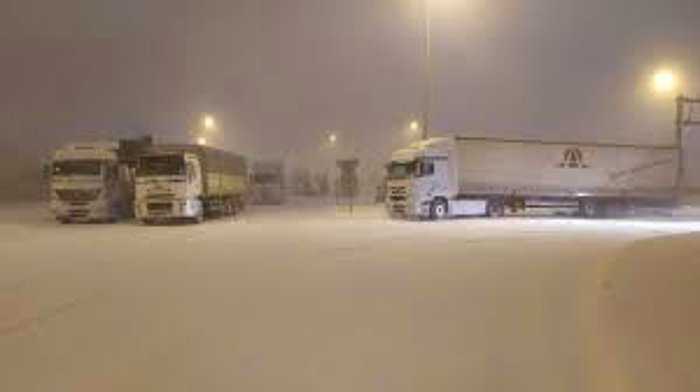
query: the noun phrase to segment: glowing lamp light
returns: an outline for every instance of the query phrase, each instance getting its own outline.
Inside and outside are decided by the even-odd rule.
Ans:
[[[661,69],[654,74],[652,78],[652,86],[654,90],[658,93],[672,93],[677,89],[678,85],[678,78],[676,74],[672,71],[668,69]]]
[[[203,118],[203,125],[206,130],[211,130],[215,128],[216,126],[216,122],[213,116],[209,115],[205,115]]]

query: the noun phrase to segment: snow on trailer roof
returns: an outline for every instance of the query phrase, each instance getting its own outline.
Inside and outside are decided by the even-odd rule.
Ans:
[[[69,144],[55,151],[53,155],[53,159],[58,161],[63,160],[104,160],[117,159],[117,151],[119,147],[119,143],[105,142],[95,142],[91,143],[75,143]]]
[[[172,144],[170,145],[159,145],[148,148],[142,156],[191,153],[197,155],[205,167],[207,171],[220,171],[220,170],[242,174],[247,173],[247,159],[243,156],[235,153],[206,146],[185,144]]]
[[[87,142],[71,143],[63,147],[63,149],[68,150],[115,150],[119,149],[119,142],[101,141],[97,142]]]
[[[659,145],[645,144],[623,143],[590,142],[578,141],[554,140],[527,139],[513,138],[485,137],[474,137],[458,136],[453,139],[459,142],[482,142],[528,144],[553,145],[587,147],[620,148],[653,149],[677,149],[677,146],[673,145]]]
[[[658,145],[646,144],[620,143],[590,142],[557,140],[545,140],[513,138],[483,137],[455,136],[453,137],[435,137],[424,140],[417,141],[412,143],[409,148],[400,149],[392,153],[392,161],[399,162],[407,162],[422,156],[439,154],[443,154],[449,149],[453,148],[456,143],[465,142],[476,142],[502,144],[516,144],[560,146],[588,147],[597,148],[641,149],[642,150],[676,150],[678,146],[663,144]]]
[[[454,147],[454,139],[443,137],[437,137],[419,141],[412,143],[409,148],[398,150],[392,153],[391,161],[398,162],[408,162],[413,160],[420,156],[442,156],[446,155],[448,150]]]
[[[411,144],[411,149],[425,149],[433,147],[441,147],[452,144],[454,140],[453,138],[445,137],[434,137],[423,140],[417,141]]]

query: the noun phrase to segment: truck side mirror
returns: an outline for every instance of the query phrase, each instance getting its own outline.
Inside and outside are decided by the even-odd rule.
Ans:
[[[53,169],[53,165],[50,163],[46,163],[46,162],[42,164],[42,179],[45,180],[49,180],[51,177]]]

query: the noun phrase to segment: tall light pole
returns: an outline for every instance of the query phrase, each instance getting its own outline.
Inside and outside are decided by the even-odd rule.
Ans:
[[[693,105],[700,105],[700,98],[691,98],[679,93],[680,87],[679,78],[675,72],[669,69],[665,68],[656,71],[652,76],[651,83],[652,87],[656,93],[665,96],[677,94],[675,100],[675,137],[674,144],[678,152],[678,159],[675,188],[678,196],[682,195],[685,185],[685,152],[683,142],[686,127],[695,126],[700,126],[700,121],[695,120],[691,117]]]
[[[338,160],[338,144],[339,140],[338,133],[334,131],[328,133],[326,144],[324,143],[329,154],[329,157],[331,161],[328,169],[330,172],[330,176],[327,171],[324,175],[327,181],[333,181],[329,184],[335,191],[336,205],[338,201],[337,184],[337,180],[335,177],[335,168],[337,164]]]
[[[700,105],[700,98],[693,98],[687,97],[681,94],[676,97],[676,117],[675,121],[676,139],[676,147],[679,153],[679,161],[677,169],[676,190],[680,196],[683,192],[685,184],[685,152],[683,146],[683,140],[685,129],[686,127],[695,126],[700,126],[700,120],[695,120],[691,117],[693,105]]]
[[[424,64],[423,87],[422,118],[422,131],[421,136],[423,140],[428,140],[430,128],[430,114],[432,102],[432,98],[431,91],[433,75],[432,74],[432,52],[431,41],[432,29],[431,0],[423,0],[424,28]]]

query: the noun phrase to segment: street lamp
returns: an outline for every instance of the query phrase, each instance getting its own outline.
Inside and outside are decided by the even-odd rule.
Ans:
[[[415,132],[419,131],[421,127],[419,121],[415,120],[413,120],[409,125],[409,127],[410,131]]]
[[[216,121],[215,119],[212,115],[206,114],[203,117],[202,122],[203,128],[208,131],[213,130],[216,126]]]
[[[202,146],[211,145],[216,144],[216,140],[218,140],[222,137],[216,118],[212,115],[208,113],[202,113],[199,118],[197,124],[193,130],[193,139],[196,144]]]
[[[338,139],[338,138],[337,134],[333,133],[331,133],[328,137],[328,141],[330,146],[333,147],[335,147],[337,143]]]
[[[676,191],[680,196],[684,184],[685,168],[683,142],[684,125],[682,124],[683,110],[685,105],[680,96],[676,100],[675,146],[678,151],[678,161],[676,169],[676,183],[675,185]],[[679,83],[677,74],[672,70],[668,68],[660,68],[653,73],[650,80],[650,84],[653,91],[660,96],[668,97],[677,92]]]
[[[677,91],[679,85],[678,78],[676,73],[669,69],[658,69],[653,75],[651,81],[652,87],[655,92],[661,94],[671,94]]]

